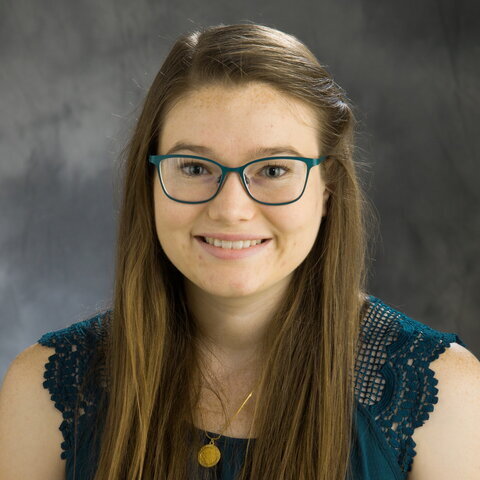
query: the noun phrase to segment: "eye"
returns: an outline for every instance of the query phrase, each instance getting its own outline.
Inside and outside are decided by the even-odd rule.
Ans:
[[[269,178],[276,178],[282,176],[281,174],[280,176],[280,170],[287,171],[287,169],[283,167],[279,167],[278,165],[267,165],[269,166],[263,168],[262,170],[268,172],[268,175],[265,175]]]
[[[265,176],[268,178],[278,178],[288,173],[289,169],[287,166],[277,165],[267,165],[262,168],[261,171],[265,173],[264,177]],[[283,171],[283,173],[280,172]]]
[[[207,168],[203,165],[199,163],[193,162],[187,162],[187,161],[182,163],[179,167],[182,171],[185,174],[189,176],[199,176],[204,172],[208,172]]]

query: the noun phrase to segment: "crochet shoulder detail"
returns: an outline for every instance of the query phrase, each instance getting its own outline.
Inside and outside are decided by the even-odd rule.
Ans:
[[[438,401],[436,385],[438,381],[429,365],[454,342],[467,346],[455,333],[441,332],[409,317],[370,295],[368,307],[362,321],[361,336],[355,370],[355,395],[357,399],[373,417],[394,452],[401,470],[406,475],[411,469],[416,445],[412,438],[414,429],[424,424]]]
[[[104,342],[106,336],[105,329],[110,311],[107,310],[91,318],[73,324],[68,327],[46,333],[37,341],[42,345],[54,348],[55,352],[49,357],[45,367],[43,386],[48,390],[56,408],[62,412],[63,420],[59,428],[62,432],[64,440],[61,445],[62,449],[61,458],[69,461],[73,454],[74,428],[83,426],[88,415],[92,415],[96,410],[97,393],[96,388],[105,386],[105,380],[101,373],[96,377],[97,384],[82,384],[88,367],[98,359],[97,355],[99,342]],[[78,419],[78,424],[74,421]]]

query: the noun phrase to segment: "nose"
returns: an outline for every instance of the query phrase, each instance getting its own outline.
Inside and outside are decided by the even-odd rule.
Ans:
[[[243,184],[239,173],[235,172],[229,172],[226,177],[220,190],[215,198],[208,203],[209,209],[209,213],[212,219],[221,219],[231,221],[251,218],[255,211],[256,207],[256,203],[248,194]]]
[[[248,193],[246,190],[244,185],[242,181],[241,175],[239,172],[235,172],[230,171],[226,175],[222,186],[217,196],[222,194],[226,189],[232,189],[232,187],[227,187],[227,185],[233,185],[234,192],[239,194],[242,193],[246,195],[250,198]],[[249,182],[248,179],[246,179],[247,186]]]

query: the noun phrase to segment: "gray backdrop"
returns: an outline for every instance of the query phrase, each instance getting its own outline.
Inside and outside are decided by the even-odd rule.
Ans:
[[[296,35],[309,46],[349,94],[360,121],[359,158],[370,165],[364,172],[364,185],[382,220],[369,283],[369,291],[412,317],[435,328],[458,333],[476,355],[480,356],[479,289],[479,107],[478,78],[480,53],[477,2],[424,0],[420,2],[316,0],[251,2],[139,1],[81,1],[47,2],[28,0],[0,1],[0,379],[13,357],[48,331],[68,326],[108,303],[112,295],[113,258],[117,212],[117,159],[138,113],[138,106],[176,36],[197,26],[248,21],[263,23]]]

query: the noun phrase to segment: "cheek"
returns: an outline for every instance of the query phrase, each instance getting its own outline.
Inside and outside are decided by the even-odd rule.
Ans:
[[[311,250],[317,237],[320,225],[321,217],[319,213],[315,213],[310,210],[295,209],[290,211],[288,215],[279,215],[275,224],[278,234],[277,248],[279,256],[277,265],[281,270],[286,268],[289,270],[296,268],[306,257]]]
[[[190,238],[185,236],[185,232],[188,233],[194,219],[198,215],[194,206],[180,204],[169,199],[160,191],[156,190],[154,194],[155,216],[155,225],[158,238],[162,247],[165,251],[173,247],[187,249],[186,241]]]
[[[303,235],[316,234],[320,225],[322,214],[322,197],[318,192],[313,189],[306,189],[300,200],[291,204],[284,206],[286,207],[283,211],[279,211],[277,217],[278,222],[284,232],[288,232],[296,237]]]
[[[279,233],[279,247],[284,255],[291,258],[303,259],[307,255],[314,243],[318,234],[322,219],[322,200],[320,195],[312,195],[306,191],[304,195],[299,201],[289,205],[276,213],[275,218],[271,217]]]

